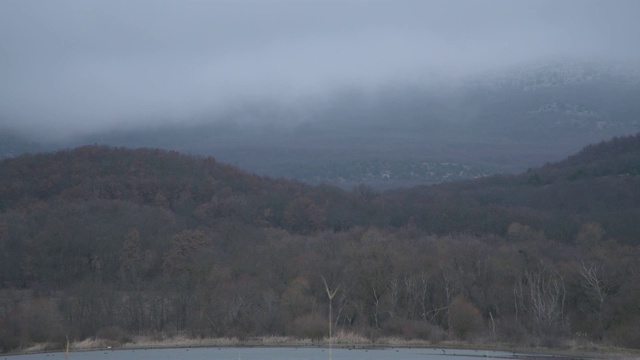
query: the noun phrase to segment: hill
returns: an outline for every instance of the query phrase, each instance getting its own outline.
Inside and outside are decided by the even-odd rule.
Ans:
[[[275,180],[247,173],[232,166],[220,163],[211,157],[187,156],[171,151],[141,148],[136,150],[103,146],[85,146],[72,150],[63,150],[52,153],[29,154],[10,159],[5,159],[0,166],[0,209],[13,209],[39,202],[114,201],[142,206],[159,207],[184,217],[188,222],[205,223],[221,218],[233,218],[245,223],[297,229],[301,232],[328,228],[339,230],[344,222],[349,220],[351,213],[339,220],[327,213],[342,213],[333,209],[337,207],[349,209],[346,193],[328,186],[314,187],[287,180]],[[316,210],[320,211],[317,219],[305,219]],[[298,220],[311,222],[297,224]]]
[[[150,149],[132,150],[102,146],[86,146],[77,149],[31,155],[5,160],[1,167],[0,208],[10,208],[35,200],[48,202],[58,198],[67,201],[98,199],[129,202],[142,206],[158,206],[182,216],[195,223],[229,217],[254,225],[260,224],[301,232],[327,229],[338,230],[367,225],[401,227],[410,222],[428,232],[442,234],[457,232],[504,235],[508,225],[515,221],[526,223],[546,231],[550,237],[569,242],[583,222],[597,221],[619,240],[636,244],[640,233],[622,224],[632,224],[640,205],[639,178],[640,146],[637,134],[591,145],[566,160],[531,169],[519,175],[498,175],[472,180],[379,193],[365,186],[349,192],[325,185],[311,186],[282,179],[276,180],[247,173],[209,157],[185,156],[176,152]],[[297,206],[302,206],[305,210],[292,211]],[[376,201],[378,206],[372,208],[371,201]],[[444,218],[453,215],[460,218]]]
[[[172,151],[89,146],[49,153],[23,155],[0,162],[0,344],[5,351],[40,341],[62,346],[66,333],[73,342],[97,336],[118,345],[136,334],[240,337],[282,335],[317,338],[325,336],[327,299],[321,276],[339,292],[333,301],[336,329],[369,337],[392,336],[436,342],[451,339],[475,342],[567,346],[568,342],[636,347],[639,342],[637,296],[640,292],[640,271],[637,221],[640,203],[640,134],[589,146],[570,158],[522,173],[383,192],[361,185],[350,192],[326,185],[315,186],[250,174],[207,157],[181,155]]]
[[[523,222],[543,231],[550,237],[562,241],[571,241],[582,223],[594,221],[604,225],[610,235],[623,242],[637,244],[640,235],[633,224],[640,212],[640,178],[637,173],[640,162],[640,152],[639,135],[618,138],[590,146],[565,160],[529,170],[519,175],[498,175],[470,181],[455,182],[436,186],[415,188],[390,193],[401,198],[398,202],[405,208],[410,203],[413,219],[419,223],[424,221],[423,227],[445,233],[460,231],[482,234],[489,233],[503,234],[511,222]]]

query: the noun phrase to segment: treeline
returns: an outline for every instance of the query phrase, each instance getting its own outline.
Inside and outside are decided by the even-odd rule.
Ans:
[[[1,336],[5,351],[36,342],[64,342],[66,336],[77,340],[98,336],[118,342],[137,334],[185,334],[196,337],[280,335],[319,338],[327,335],[328,300],[322,278],[338,291],[332,303],[334,330],[361,334],[368,337],[391,336],[437,342],[447,339],[554,346],[585,345],[595,342],[637,348],[639,341],[640,249],[621,245],[606,237],[598,223],[585,224],[574,245],[562,245],[521,224],[511,224],[507,237],[431,236],[407,227],[393,231],[358,227],[344,232],[320,232],[313,235],[295,235],[283,230],[249,227],[234,222],[221,224],[214,229],[183,230],[171,235],[163,232],[176,224],[165,225],[154,234],[133,227],[119,238],[87,241],[81,237],[41,241],[22,253],[21,270],[30,280],[29,287],[9,287],[0,291]],[[149,225],[159,225],[168,219],[147,214]],[[74,219],[89,228],[93,218]]]
[[[26,155],[0,162],[0,346],[6,351],[37,342],[54,342],[98,336],[120,342],[135,334],[188,334],[192,336],[227,336],[290,335],[316,338],[326,336],[328,300],[321,277],[339,291],[333,301],[335,329],[370,336],[397,336],[437,341],[452,339],[551,345],[593,341],[628,347],[640,345],[640,254],[637,221],[640,216],[639,135],[592,146],[564,162],[548,165],[517,176],[499,176],[466,182],[378,193],[362,185],[349,193],[329,186],[310,186],[281,179],[274,180],[246,173],[214,160],[158,150],[90,146],[48,154]]]

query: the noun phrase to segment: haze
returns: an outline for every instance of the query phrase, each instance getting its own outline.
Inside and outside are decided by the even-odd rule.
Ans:
[[[55,137],[87,133],[121,127],[172,122],[186,123],[214,115],[230,107],[257,101],[265,101],[294,106],[310,98],[321,98],[343,88],[371,89],[393,84],[438,85],[490,70],[498,70],[519,64],[554,59],[570,59],[634,63],[640,59],[639,24],[640,1],[507,1],[236,1],[43,1],[3,0],[0,6],[0,125]]]

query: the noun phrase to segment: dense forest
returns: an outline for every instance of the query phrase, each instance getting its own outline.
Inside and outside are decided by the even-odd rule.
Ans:
[[[0,161],[0,348],[6,352],[37,342],[63,343],[98,336],[120,342],[138,334],[185,335],[196,337],[249,337],[274,334],[318,339],[327,336],[327,311],[329,304],[323,279],[337,291],[332,301],[334,326],[337,332],[354,333],[374,339],[385,336],[440,342],[446,340],[552,346],[595,343],[634,348],[640,347],[640,160],[640,134],[589,146],[568,159],[513,175],[498,175],[471,180],[382,192],[361,185],[348,192],[329,185],[313,186],[284,179],[273,179],[250,174],[209,157],[189,156],[162,150],[88,146],[50,153],[28,154]]]

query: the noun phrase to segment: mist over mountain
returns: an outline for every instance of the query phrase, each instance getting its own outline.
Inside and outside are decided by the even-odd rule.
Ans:
[[[586,145],[616,136],[635,134],[640,130],[640,77],[634,68],[617,66],[610,63],[556,61],[524,65],[448,82],[438,87],[397,83],[372,89],[347,88],[322,97],[312,97],[286,105],[276,102],[252,102],[233,107],[224,112],[204,113],[196,119],[178,124],[140,125],[68,138],[55,142],[42,137],[38,147],[20,146],[7,141],[3,153],[7,154],[77,146],[96,143],[130,147],[156,147],[210,156],[259,174],[290,178],[312,183],[327,183],[347,188],[363,183],[379,188],[391,188],[479,177],[497,173],[513,173],[563,158]]]
[[[212,338],[252,343],[253,339],[295,339],[321,346],[333,340],[328,321],[347,344],[392,346],[398,342],[431,346],[460,344],[472,347],[553,348],[568,352],[639,348],[640,338],[640,84],[639,0],[411,0],[389,1],[260,0],[178,1],[2,0],[0,10],[0,352],[121,346],[131,341],[143,344],[174,338],[192,344]]]
[[[0,85],[0,131],[12,139],[0,148],[2,156],[95,143],[118,145],[161,147],[212,156],[257,173],[298,179],[313,183],[326,182],[347,188],[362,182],[384,188],[470,178],[498,172],[512,172],[562,158],[592,142],[638,131],[638,69],[640,45],[637,41],[639,2],[628,0],[607,1],[493,0],[366,2],[355,0],[337,3],[311,0],[292,2],[197,1],[124,3],[70,0],[46,4],[28,1],[0,1],[0,67],[5,75]]]

